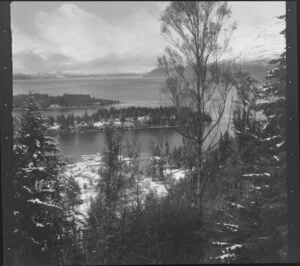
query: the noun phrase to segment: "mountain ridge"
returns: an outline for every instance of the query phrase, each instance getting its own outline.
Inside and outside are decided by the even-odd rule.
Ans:
[[[273,68],[272,64],[268,63],[272,60],[270,59],[260,59],[260,60],[241,62],[240,66],[243,71],[247,72],[255,79],[260,82],[264,82],[268,71],[269,70]],[[164,73],[163,74],[163,70],[158,67],[157,67],[152,70],[144,75],[144,77],[161,78],[166,77]],[[184,71],[187,75],[191,75],[189,70]]]

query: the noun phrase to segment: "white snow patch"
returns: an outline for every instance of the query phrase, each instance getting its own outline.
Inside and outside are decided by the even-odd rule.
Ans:
[[[229,243],[223,242],[212,242],[213,245],[221,246],[225,246],[229,245]]]
[[[244,174],[243,177],[260,176],[270,176],[270,174],[268,173],[250,173],[248,174]]]
[[[108,123],[104,121],[105,122],[99,121],[101,122],[96,122],[94,123],[94,127],[99,127],[99,128],[103,127]]]
[[[238,209],[242,208],[245,209],[245,207],[237,203],[232,202],[228,202],[229,204],[238,208]]]
[[[279,148],[286,142],[284,141],[275,145],[278,147]]]
[[[265,138],[267,139],[263,139],[264,143],[266,141],[271,141],[269,140],[275,139],[281,137],[281,135],[276,135],[276,136]]]
[[[184,170],[178,169],[167,169],[163,172],[166,173],[164,174],[171,175],[172,179],[177,180],[175,181],[179,181],[181,179],[185,178],[185,176],[186,174]]]
[[[242,248],[243,246],[240,244],[233,244],[235,245],[226,248],[224,249],[228,252],[233,251],[238,248]]]
[[[40,141],[36,140],[36,146],[39,147],[40,147]]]
[[[227,259],[231,259],[237,257],[235,256],[237,255],[228,253],[217,257],[215,257],[215,259],[223,261],[223,260]]]
[[[31,239],[35,244],[39,244],[39,242],[35,240],[35,239],[31,237]]]
[[[40,204],[45,206],[52,207],[60,209],[62,208],[58,206],[50,203],[44,202],[37,198],[35,199],[30,199],[26,201],[34,204]]]
[[[44,225],[40,223],[36,223],[36,227],[44,227]]]
[[[223,225],[234,228],[239,228],[239,226],[234,224],[223,223]]]
[[[48,129],[53,130],[58,130],[60,126],[58,125],[52,125],[54,126],[48,127]]]
[[[97,196],[98,192],[98,188],[97,184],[101,178],[101,168],[103,164],[102,158],[99,153],[96,154],[82,155],[82,161],[75,163],[66,165],[65,177],[74,177],[75,181],[78,182],[81,192],[81,198],[83,201],[83,203],[77,207],[76,219],[81,223],[80,226],[85,224],[88,213],[90,206],[91,200]],[[162,182],[158,181],[154,181],[150,178],[142,176],[139,181],[140,192],[141,200],[142,205],[146,194],[150,192],[154,192],[158,197],[165,197],[168,193],[168,188]],[[185,171],[181,169],[167,169],[163,171],[166,174],[170,174],[170,179],[176,182],[185,177]],[[119,160],[125,163],[130,163],[132,159],[121,156],[120,155]],[[133,206],[136,202],[134,196],[130,196],[128,204]],[[158,157],[149,157],[150,160],[158,160],[161,158],[157,156]],[[128,195],[134,193],[133,191],[128,191]]]

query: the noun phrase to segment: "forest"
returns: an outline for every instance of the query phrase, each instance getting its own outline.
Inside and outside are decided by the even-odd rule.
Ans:
[[[131,106],[133,107],[119,108],[112,107],[108,108],[99,108],[90,115],[86,112],[81,116],[76,116],[73,114],[63,115],[65,114],[57,115],[56,117],[49,115],[44,119],[49,129],[55,125],[59,126],[59,132],[72,132],[73,128],[83,131],[89,131],[97,129],[104,129],[104,124],[109,124],[110,121],[124,129],[129,128],[137,128],[160,127],[176,127],[178,114],[176,108],[172,107],[162,107],[162,106],[154,108],[148,107],[139,107]],[[211,121],[211,117],[207,114],[202,115],[204,121],[208,123]],[[97,127],[98,122],[102,122],[103,126]],[[187,113],[189,110],[192,114],[192,110],[185,108]]]
[[[96,196],[90,203],[86,221],[82,222],[79,218],[78,206],[82,203],[81,190],[74,177],[66,175],[67,164],[53,138],[47,134],[47,123],[34,96],[29,95],[14,137],[14,214],[16,219],[14,234],[16,248],[14,265],[73,265],[231,263],[256,263],[287,262],[287,221],[285,127],[286,51],[270,62],[271,70],[265,74],[267,83],[260,85],[244,69],[232,70],[229,63],[218,67],[218,54],[225,51],[217,43],[222,26],[231,13],[227,2],[174,2],[169,4],[161,16],[162,33],[168,37],[173,48],[166,48],[164,55],[158,59],[158,66],[165,71],[166,78],[161,91],[170,99],[171,107],[162,109],[133,108],[117,109],[101,109],[87,118],[96,121],[110,117],[118,118],[150,115],[154,124],[161,123],[163,116],[174,116],[174,122],[184,142],[181,147],[170,150],[166,140],[153,139],[151,159],[140,157],[137,142],[128,142],[127,161],[121,155],[123,131],[112,123],[106,125],[104,130],[106,147],[103,152],[102,165],[97,173],[99,180],[95,186]],[[234,88],[237,96],[231,107],[231,121],[234,134],[230,136],[228,129],[216,135],[213,130],[219,126],[227,105],[227,99]],[[160,197],[154,192],[145,193],[141,184],[144,178],[156,179],[165,187],[166,195]],[[182,169],[186,176],[175,183],[172,177],[171,168]],[[185,63],[194,70],[194,81],[186,79],[183,72]],[[206,120],[202,118],[211,113],[210,128],[204,131]],[[208,66],[208,58],[215,60]],[[285,14],[277,19],[285,20]],[[234,30],[235,24],[227,29]],[[285,30],[280,33],[285,37]]]
[[[49,108],[54,108],[50,105],[57,109],[62,108],[78,107],[99,106],[104,106],[119,103],[118,101],[102,99],[94,99],[96,98],[89,95],[77,94],[64,94],[61,96],[50,96],[47,94],[33,93],[38,104],[42,110]],[[13,100],[13,104],[15,109],[21,109],[25,106],[22,105],[28,100],[29,94],[20,94],[18,95],[14,95]]]

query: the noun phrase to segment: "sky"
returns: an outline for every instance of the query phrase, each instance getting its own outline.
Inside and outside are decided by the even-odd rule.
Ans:
[[[11,2],[12,24],[13,66],[14,73],[27,73],[50,72],[58,71],[80,73],[93,73],[148,72],[157,66],[157,57],[162,55],[165,48],[168,44],[167,40],[160,33],[161,24],[159,18],[169,2],[86,2],[25,2]],[[285,13],[285,2],[250,2],[243,1],[239,2],[229,2],[232,10],[231,22],[237,21],[237,28],[231,39],[231,55],[240,56],[248,60],[252,60],[263,57],[271,57],[282,52],[285,44],[284,39],[279,33],[284,25],[276,17]]]

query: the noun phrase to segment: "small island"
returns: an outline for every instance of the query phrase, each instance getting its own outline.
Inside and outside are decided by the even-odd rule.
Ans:
[[[112,104],[116,104],[120,103],[119,101],[107,99],[97,99],[87,94],[64,94],[60,96],[51,96],[47,94],[34,93],[33,95],[42,110],[51,109],[77,108],[96,107],[107,106]],[[17,95],[14,95],[13,100],[13,106],[15,110],[22,109],[23,107],[23,103],[27,101],[30,94],[21,94]]]

